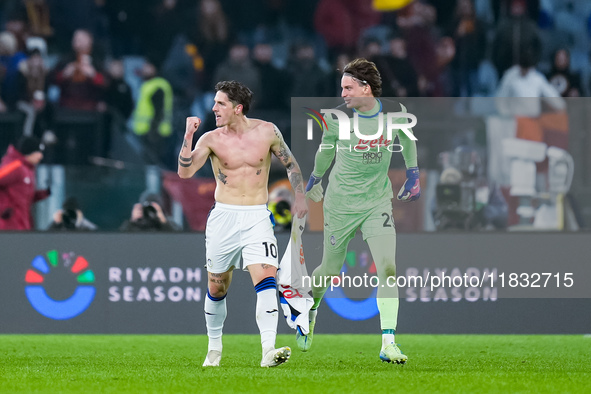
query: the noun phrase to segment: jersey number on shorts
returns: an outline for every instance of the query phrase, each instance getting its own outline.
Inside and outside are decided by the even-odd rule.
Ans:
[[[276,258],[277,256],[277,248],[275,244],[273,243],[269,244],[268,242],[263,242],[262,244],[264,245],[266,254],[266,257],[269,257],[269,252],[273,258]]]
[[[393,227],[393,222],[394,222],[393,218],[390,214],[386,213],[382,213],[382,216],[385,217],[385,220],[383,224],[383,227]],[[392,224],[390,222],[391,220]]]

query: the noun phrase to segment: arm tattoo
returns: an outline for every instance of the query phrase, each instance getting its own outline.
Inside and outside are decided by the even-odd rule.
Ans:
[[[299,172],[291,172],[288,176],[291,185],[294,191],[303,193],[304,191],[302,174]]]
[[[179,165],[186,168],[191,166],[192,162],[192,158],[190,157],[184,157],[181,155],[179,155]]]
[[[183,139],[183,143],[182,147],[185,148],[185,147],[189,147],[188,144],[187,140],[185,139]]]
[[[279,159],[283,163],[287,170],[290,183],[294,191],[303,193],[304,189],[303,178],[300,170],[295,161],[291,152],[285,142],[279,130],[275,124],[274,129],[276,135],[280,141],[280,146],[279,153],[276,154]]]
[[[275,135],[279,138],[280,142],[279,152],[276,155],[285,166],[289,169],[293,165],[292,160],[292,156],[291,152],[285,142],[281,133],[275,124],[274,126]]]
[[[221,169],[218,169],[218,174],[217,178],[224,184],[227,184],[227,176],[221,172]]]

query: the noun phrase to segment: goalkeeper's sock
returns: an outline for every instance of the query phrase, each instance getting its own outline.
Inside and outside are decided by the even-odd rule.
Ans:
[[[343,265],[347,251],[346,249],[347,245],[345,243],[339,250],[335,251],[330,250],[325,247],[323,253],[322,263],[312,272],[312,295],[314,299],[314,304],[311,309],[317,309],[320,304],[322,299],[332,282],[332,276],[338,276]]]
[[[319,298],[314,298],[314,303],[311,309],[312,310],[317,310],[323,298],[324,297],[317,297]]]
[[[383,329],[382,332],[382,350],[387,346],[391,344],[395,344],[395,330],[393,329]]]
[[[309,321],[311,322],[315,322],[317,314],[317,308],[311,308],[309,314]]]
[[[380,314],[380,318],[381,326],[382,330],[395,330],[397,325],[397,321],[399,306],[399,298],[378,298],[377,301],[378,309]]]
[[[263,355],[270,349],[274,348],[277,334],[278,314],[278,309],[276,283],[276,279],[273,277],[267,277],[254,286],[257,293],[256,312],[256,320],[261,336],[261,343],[263,350]]]
[[[227,315],[226,300],[226,295],[219,297],[214,297],[209,294],[208,290],[204,303],[204,308],[207,331],[209,340],[208,345],[208,352],[212,350],[222,351],[222,332],[225,319]]]

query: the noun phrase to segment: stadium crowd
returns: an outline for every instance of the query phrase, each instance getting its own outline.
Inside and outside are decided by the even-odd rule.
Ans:
[[[290,97],[316,97],[340,95],[340,67],[360,55],[375,62],[382,74],[384,97],[491,97],[497,94],[503,75],[527,56],[529,63],[543,74],[562,97],[589,96],[590,88],[589,44],[591,33],[591,4],[583,1],[543,0],[437,0],[393,1],[389,3],[410,3],[399,10],[377,9],[371,0],[260,0],[238,1],[204,0],[5,0],[0,9],[0,151],[23,136],[37,136],[45,145],[45,163],[90,164],[89,158],[97,157],[121,159],[128,156],[120,141],[146,163],[174,170],[185,117],[193,114],[205,119],[200,131],[212,129],[211,107],[214,83],[221,80],[239,80],[255,91],[253,116],[289,125]]]

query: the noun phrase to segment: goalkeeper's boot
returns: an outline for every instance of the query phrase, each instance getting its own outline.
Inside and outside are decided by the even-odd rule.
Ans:
[[[270,349],[266,351],[262,359],[261,363],[261,367],[275,367],[284,363],[287,362],[291,354],[291,350],[288,346],[277,349]]]
[[[309,350],[312,344],[313,336],[313,332],[316,320],[317,310],[310,310],[309,315],[309,331],[307,335],[304,335],[298,325],[296,332],[296,342],[298,347],[301,351],[305,352]]]
[[[403,354],[396,344],[393,343],[388,345],[382,349],[379,356],[382,361],[391,363],[404,364],[407,362],[408,358],[405,354]]]
[[[203,364],[203,367],[212,366],[216,366],[216,367],[220,365],[221,357],[221,352],[216,350],[210,350],[207,354],[206,358]]]

